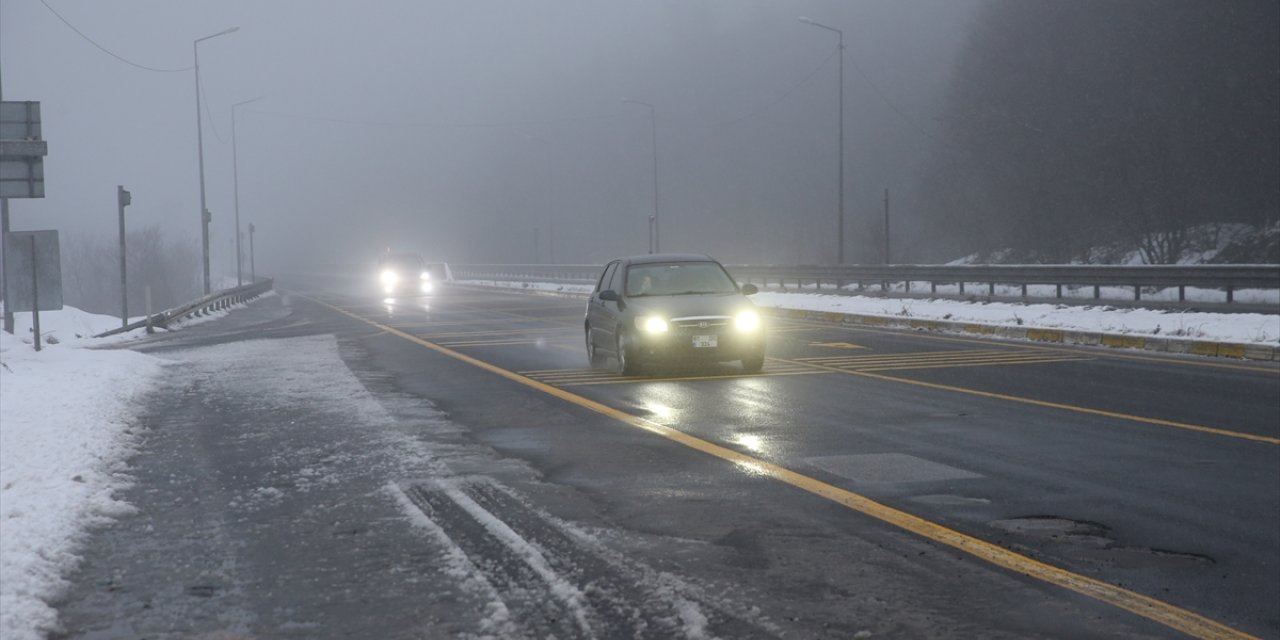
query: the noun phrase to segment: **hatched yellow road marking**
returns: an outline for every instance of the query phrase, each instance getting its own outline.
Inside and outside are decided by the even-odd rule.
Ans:
[[[715,380],[792,375],[803,375],[824,374],[828,372],[801,365],[768,361],[765,369],[758,373],[743,373],[673,376],[623,376],[611,371],[596,369],[574,369],[523,371],[517,373],[538,381],[557,386],[588,386],[608,384],[635,384],[686,381]]]
[[[1271,444],[1280,444],[1280,438],[1252,434],[1174,421],[1115,412],[998,393],[883,375],[869,370],[864,370],[841,368],[818,362],[802,362],[810,366],[851,375],[959,393],[1081,413],[1101,416],[1154,425],[1171,427],[1204,433]],[[897,370],[909,367],[892,367]]]
[[[1095,359],[1086,355],[1049,353],[1029,351],[991,350],[961,350],[936,352],[914,352],[865,356],[838,356],[796,359],[797,362],[861,371],[875,371],[1009,365],[1063,362]]]
[[[1120,353],[1102,348],[1094,348],[1083,345],[1075,348],[1052,347],[988,339],[967,338],[955,336],[934,335],[908,330],[892,330],[850,326],[840,324],[788,319],[789,321],[815,328],[825,328],[892,336],[917,338],[924,340],[949,342],[989,346],[993,344],[1009,344],[1009,348],[1064,353],[1078,353],[1086,349],[1092,355],[1100,359],[1141,361],[1163,364],[1224,369],[1273,374],[1280,374],[1280,368],[1241,364],[1226,363],[1187,358],[1179,358],[1176,353],[1165,357],[1153,355],[1143,355]]]
[[[1216,621],[1179,607],[1106,582],[1068,571],[875,501],[864,496],[628,413],[389,327],[313,298],[308,298],[344,315],[383,329],[406,340],[509,380],[729,462],[847,507],[858,512],[1003,568],[1058,586],[1135,614],[1197,638],[1250,638],[1254,637]],[[893,381],[912,382],[875,374],[845,372]]]
[[[846,342],[812,342],[808,344],[811,347],[833,348],[842,349],[866,349],[867,347]]]

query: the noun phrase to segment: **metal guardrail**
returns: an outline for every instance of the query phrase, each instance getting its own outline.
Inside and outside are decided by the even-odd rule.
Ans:
[[[123,333],[145,327],[155,327],[166,328],[172,322],[195,315],[202,315],[253,299],[271,290],[274,282],[272,278],[262,278],[257,282],[210,294],[184,305],[157,313],[124,326],[99,334],[93,337],[104,337]]]
[[[987,296],[995,296],[997,285],[1021,287],[1021,297],[1028,297],[1028,285],[1056,286],[1056,298],[1063,298],[1063,287],[1092,286],[1094,299],[1102,299],[1103,287],[1132,288],[1134,300],[1141,300],[1144,288],[1178,288],[1180,302],[1186,301],[1186,287],[1224,290],[1226,302],[1233,302],[1235,291],[1243,289],[1280,290],[1280,265],[878,265],[872,266],[854,265],[832,266],[808,265],[725,265],[737,280],[765,287],[790,288],[842,288],[852,285],[861,290],[874,285],[887,292],[892,285],[903,285],[903,292],[910,293],[919,282],[935,295],[939,285],[955,285],[963,297],[967,286],[985,287]],[[534,280],[559,283],[590,283],[599,276],[603,265],[452,265],[456,278],[523,281]]]

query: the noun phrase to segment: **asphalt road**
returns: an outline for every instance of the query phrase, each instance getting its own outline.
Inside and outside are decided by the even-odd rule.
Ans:
[[[146,351],[187,354],[268,339],[281,350],[229,377],[224,358],[209,358],[148,403],[153,435],[134,466],[138,479],[128,498],[140,512],[97,534],[61,612],[70,637],[162,637],[230,630],[246,637],[441,637],[461,635],[589,637],[1185,637],[1280,636],[1280,368],[1241,362],[1026,344],[780,320],[769,323],[768,359],[762,375],[742,376],[735,364],[657,370],[635,379],[585,367],[581,300],[452,286],[433,295],[388,301],[338,282],[311,279],[227,318],[148,341]],[[255,377],[308,367],[288,360],[331,334],[342,362],[385,412],[377,430],[353,430],[339,406],[281,401]],[[273,516],[241,507],[275,476],[287,476]],[[292,502],[297,479],[322,467],[326,456],[347,456],[346,463]],[[403,524],[422,513],[434,537],[426,541]],[[192,544],[192,526],[218,534]],[[304,448],[295,458],[267,453]]]

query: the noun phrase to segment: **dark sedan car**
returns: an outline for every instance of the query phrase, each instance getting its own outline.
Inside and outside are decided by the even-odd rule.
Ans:
[[[705,255],[681,255],[660,254],[639,256],[612,261],[604,269],[588,302],[584,327],[589,362],[594,367],[602,366],[610,355],[615,359],[619,373],[633,375],[643,364],[686,361],[718,362],[740,360],[745,371],[756,372],[762,368],[764,357],[764,327],[759,313],[746,297],[757,292],[756,287],[749,284],[739,287],[719,262]]]

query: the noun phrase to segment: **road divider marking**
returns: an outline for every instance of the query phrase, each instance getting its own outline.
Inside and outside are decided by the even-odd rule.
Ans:
[[[1254,638],[1245,633],[1193,612],[1112,584],[1051,565],[875,501],[870,498],[637,416],[384,325],[318,299],[302,296],[354,319],[384,329],[389,333],[441,354],[597,413],[739,466],[844,506],[868,516],[1016,573],[1058,586],[1148,619],[1194,637],[1203,639]],[[845,372],[893,381],[914,382],[872,374]]]
[[[856,349],[866,349],[866,347],[847,342],[812,342],[807,346],[825,348],[848,349],[853,350]]]
[[[809,375],[830,373],[807,366],[788,363],[774,363],[767,360],[765,369],[758,373],[742,373],[693,375],[622,376],[614,372],[600,369],[574,369],[523,371],[517,373],[535,380],[560,387],[567,386],[587,386],[609,384],[637,384],[684,381],[716,380],[794,375]]]
[[[1081,346],[1074,348],[1042,346],[1030,344],[1017,344],[1009,343],[1009,348],[1062,353],[1078,353],[1085,350],[1099,359],[1140,361],[1179,366],[1203,367],[1271,374],[1280,374],[1280,367],[1269,367],[1253,365],[1216,362],[1184,357],[1176,357],[1181,354],[1171,354],[1165,357],[1154,355],[1144,355],[1117,353],[1104,349]],[[933,335],[907,329],[895,330],[843,325],[837,321],[829,322],[807,321],[789,318],[788,321],[814,327],[901,337],[907,336],[925,340],[950,342],[988,346],[1005,341],[994,338],[981,339],[955,336]]]
[[[872,369],[847,369],[816,362],[801,362],[807,365],[845,374],[910,385],[1026,404],[1160,426],[1170,427],[1214,435],[1265,443],[1280,446],[1280,438],[1234,431],[1218,428],[1085,407],[973,389],[879,374]],[[911,367],[895,367],[894,369],[905,369]]]

